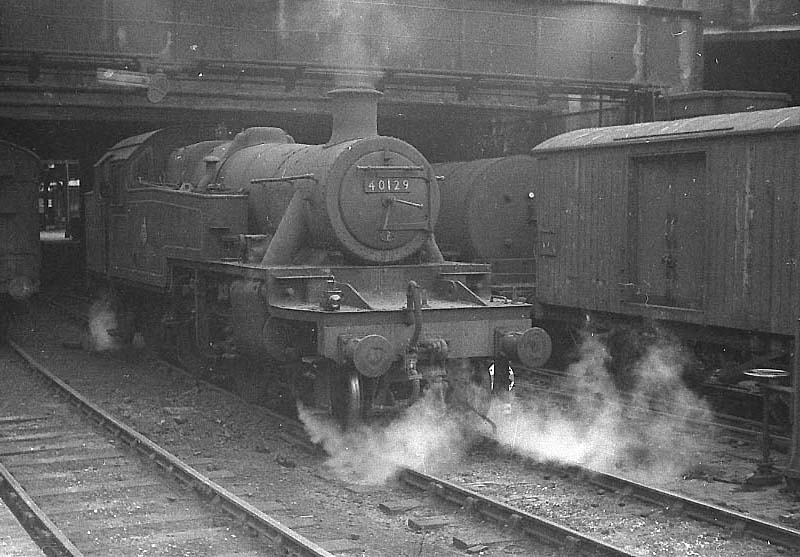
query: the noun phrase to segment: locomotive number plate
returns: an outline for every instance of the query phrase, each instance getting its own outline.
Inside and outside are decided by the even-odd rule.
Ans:
[[[407,178],[394,177],[390,178],[375,178],[364,181],[364,193],[401,193],[414,191],[412,189],[411,179]]]

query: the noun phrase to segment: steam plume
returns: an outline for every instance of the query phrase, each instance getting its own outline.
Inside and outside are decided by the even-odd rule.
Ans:
[[[572,408],[564,408],[529,397],[525,401],[516,400],[510,413],[492,416],[498,425],[498,440],[518,453],[538,460],[573,465],[582,465],[600,471],[610,471],[622,467],[629,474],[652,481],[685,467],[694,452],[692,448],[693,441],[688,435],[680,439],[680,452],[675,449],[674,433],[683,430],[686,420],[706,418],[709,412],[708,406],[689,390],[680,380],[682,368],[687,362],[681,349],[662,341],[651,345],[633,368],[634,382],[631,392],[626,397],[617,390],[606,365],[608,358],[606,348],[596,336],[588,336],[581,345],[581,359],[569,368],[568,382],[579,389],[580,394]],[[674,415],[637,413],[629,405],[668,411]]]
[[[323,43],[321,48],[325,64],[349,70],[356,70],[366,68],[379,68],[397,62],[401,65],[406,65],[415,57],[419,33],[412,30],[397,10],[387,3],[378,1],[352,2],[331,1],[302,8],[296,17],[299,22],[320,22],[311,28],[311,35]],[[352,85],[353,74],[340,77],[337,86]],[[364,79],[375,80],[381,76],[360,76]],[[288,22],[283,18],[280,25],[288,27]]]
[[[496,426],[495,438],[503,446],[518,454],[545,462],[585,466],[602,472],[625,468],[625,474],[646,481],[657,482],[659,478],[684,470],[695,453],[692,437],[682,436],[679,444],[683,454],[676,450],[675,433],[682,433],[687,418],[704,419],[709,409],[680,381],[681,369],[687,363],[681,350],[665,341],[654,343],[633,367],[634,384],[631,393],[621,394],[607,368],[608,354],[605,346],[597,336],[589,335],[580,346],[580,360],[570,367],[567,381],[579,390],[576,402],[568,407],[545,401],[543,397],[527,396],[525,400],[513,399],[510,409],[504,404],[493,404],[489,416]],[[299,414],[314,442],[321,443],[330,457],[326,465],[341,478],[357,483],[379,484],[394,476],[400,467],[409,467],[431,472],[461,459],[479,429],[487,430],[486,423],[477,418],[480,396],[471,399],[468,390],[462,409],[444,409],[434,396],[425,396],[399,419],[384,425],[369,424],[344,433],[334,424],[300,408]],[[631,404],[639,407],[656,406],[673,414],[669,416],[631,410]]]
[[[89,309],[89,333],[87,341],[89,350],[100,351],[116,349],[117,341],[109,332],[117,329],[117,320],[112,303],[106,295],[96,300]]]
[[[445,464],[455,462],[462,456],[467,443],[468,434],[457,415],[445,412],[439,401],[432,396],[424,396],[401,417],[387,424],[373,424],[363,425],[351,431],[342,432],[335,424],[313,415],[301,406],[299,415],[314,442],[321,444],[330,456],[326,464],[338,477],[355,483],[378,484],[386,481],[396,474],[401,467],[409,467],[430,472]]]

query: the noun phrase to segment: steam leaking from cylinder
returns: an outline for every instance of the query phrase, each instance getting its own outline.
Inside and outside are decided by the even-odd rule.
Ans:
[[[588,335],[580,348],[580,359],[570,367],[567,382],[580,389],[580,394],[571,408],[566,409],[529,394],[524,400],[512,390],[512,405],[494,403],[488,415],[497,428],[494,438],[505,449],[538,461],[569,465],[581,465],[600,471],[618,471],[623,467],[627,476],[654,484],[691,466],[703,440],[685,432],[688,419],[707,419],[711,411],[681,382],[680,373],[686,362],[681,348],[667,343],[658,343],[650,348],[635,366],[636,384],[629,396],[635,406],[648,407],[656,394],[658,407],[674,415],[635,411],[617,390],[606,365],[608,358],[606,348],[597,336]],[[443,410],[433,398],[425,396],[399,419],[384,425],[371,424],[343,433],[336,425],[300,408],[299,415],[314,442],[321,444],[329,455],[327,466],[341,479],[358,483],[376,484],[389,480],[404,466],[431,472],[460,462],[478,433],[491,436],[490,427],[476,417]],[[675,443],[675,435],[680,435],[680,443]]]
[[[383,483],[395,476],[401,468],[408,467],[432,473],[441,467],[459,461],[468,445],[469,434],[464,425],[464,420],[456,414],[446,413],[434,396],[424,396],[401,417],[387,424],[366,424],[352,430],[342,432],[336,424],[312,414],[303,407],[299,407],[299,414],[313,442],[321,444],[329,455],[326,465],[336,476],[352,483],[373,485]]]

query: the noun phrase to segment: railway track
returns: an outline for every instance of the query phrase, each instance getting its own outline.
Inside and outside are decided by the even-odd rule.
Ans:
[[[401,481],[486,519],[491,520],[542,541],[557,544],[576,552],[603,555],[635,555],[639,553],[615,546],[614,542],[578,532],[563,523],[556,523],[538,502],[543,492],[535,488],[529,497],[519,493],[537,482],[534,476],[542,477],[541,484],[546,484],[555,476],[570,494],[566,499],[576,501],[588,499],[613,500],[618,507],[616,512],[621,522],[624,508],[630,502],[636,519],[654,520],[653,529],[659,529],[657,521],[667,515],[673,522],[690,521],[710,525],[714,528],[708,535],[739,540],[754,539],[748,546],[748,551],[766,550],[771,546],[778,546],[793,552],[800,552],[800,530],[692,497],[651,486],[619,475],[599,472],[582,466],[561,466],[542,463],[511,455],[519,469],[516,474],[497,478],[492,464],[503,453],[490,438],[486,443],[495,447],[487,458],[486,471],[469,475],[467,471],[479,468],[466,462],[453,480],[439,478],[406,467],[400,474]],[[472,480],[468,485],[458,479],[468,475]],[[599,508],[603,504],[591,502],[589,506]],[[526,507],[542,511],[534,513],[526,511]],[[760,546],[755,540],[767,542],[768,546]]]
[[[80,551],[40,508],[27,493],[20,483],[4,465],[0,464],[0,499],[3,503],[0,510],[8,509],[11,513],[22,524],[27,537],[20,531],[18,535],[21,540],[9,540],[9,545],[4,545],[0,547],[12,554],[34,554],[35,548],[41,549],[41,555],[71,557],[82,555]],[[25,421],[25,417],[15,417],[10,419],[6,417],[0,421],[4,424],[17,421]],[[14,529],[19,529],[16,525],[12,525]],[[3,507],[8,500],[9,505]]]
[[[438,512],[438,504],[426,505],[423,500],[413,507],[412,515],[402,518],[402,529],[413,533],[411,537],[420,539],[420,547],[429,548],[421,554],[442,554],[442,541],[437,542],[439,549],[431,549],[431,536],[424,527],[420,529],[416,526],[424,521],[421,516],[431,515],[431,509]],[[322,462],[319,457],[318,448],[310,445],[306,436],[302,434],[303,426],[298,422],[270,413],[273,417],[277,417],[281,428],[276,427],[273,433],[276,437],[280,436],[285,441],[289,441],[294,447],[299,447],[304,451],[314,455],[315,466],[322,468]],[[496,532],[497,528],[478,525],[472,519],[457,510],[452,512],[449,522],[452,526],[461,524],[461,529],[472,532],[489,530]],[[560,548],[549,549],[541,544],[531,544],[523,540],[514,539],[513,543],[521,545],[526,553],[532,553],[546,557],[560,555]],[[203,497],[220,498],[220,494],[211,495],[207,490],[209,481],[199,481],[195,478],[182,479],[183,484],[200,491]],[[312,519],[312,512],[306,511],[301,513],[296,513],[295,520],[303,527],[319,528],[314,526],[315,519]],[[418,550],[413,545],[409,553],[398,552],[394,549],[387,549],[382,544],[373,545],[377,554],[418,555]],[[167,465],[161,464],[161,454],[149,447],[145,452],[145,457],[148,462],[154,461],[163,470]],[[370,488],[370,492],[379,491],[377,497],[383,501],[391,500],[397,492],[391,488],[375,490]],[[351,551],[356,551],[359,555],[364,552],[360,549],[364,544],[356,541],[362,537],[367,537],[367,533],[359,533],[352,535]],[[80,373],[70,373],[70,382],[76,384],[87,384],[95,381]],[[138,436],[134,436],[131,441],[123,441],[128,436],[123,433],[121,439],[121,444],[130,445],[136,448],[149,446],[140,441]],[[297,459],[290,459],[279,456],[274,459],[291,470],[296,466]],[[313,472],[324,484],[334,484],[334,479],[321,470]],[[240,478],[233,478],[223,477],[219,480],[226,484],[241,485],[247,482]],[[248,530],[253,530],[251,519],[236,517],[233,523],[238,524],[244,523]],[[82,353],[64,349],[57,341],[54,346],[58,352],[78,355]],[[304,489],[319,489],[312,486],[299,484],[294,487],[295,494]],[[348,511],[344,516],[328,516],[327,522],[339,520],[353,513]],[[383,528],[386,519],[380,519],[376,525],[373,521],[371,528]],[[212,386],[204,386],[201,390],[206,391],[223,392]],[[494,533],[488,536],[493,539],[504,538],[501,534]],[[70,387],[62,380],[58,390]],[[107,426],[105,418],[98,421],[105,430]],[[451,544],[448,539],[443,551],[448,552]],[[352,486],[343,486],[345,490],[351,490]],[[172,466],[180,473],[180,466]],[[62,362],[72,367],[78,367],[70,363]],[[364,510],[364,515],[370,515],[370,511]],[[334,490],[343,487],[333,485]],[[227,398],[234,399],[232,395],[227,394]],[[50,353],[45,348],[41,353]],[[306,554],[296,552],[292,554],[302,555]],[[114,434],[115,439],[121,434]],[[91,415],[97,414],[92,410]],[[225,470],[218,470],[219,474]],[[374,508],[379,508],[377,503]],[[298,482],[303,480],[292,480]]]
[[[487,519],[509,528],[514,532],[531,537],[536,540],[562,549],[570,555],[591,555],[624,557],[637,555],[597,538],[512,506],[477,492],[425,473],[405,467],[400,474],[401,480],[407,484],[425,491],[459,507],[477,517]],[[465,550],[474,546],[468,541],[461,544]]]
[[[232,503],[232,495],[180,462],[141,435],[119,422],[85,399],[38,363],[28,354],[12,341],[12,346],[29,364],[37,369],[48,381],[53,383],[60,394],[74,400],[81,410],[122,444],[134,448],[149,462],[153,462],[160,468],[174,474],[183,485],[193,489],[204,499],[218,501],[237,523],[246,525],[271,539],[277,534],[267,531],[269,525],[259,524],[257,516],[253,517],[245,502]],[[556,524],[547,524],[548,533],[543,533],[546,521],[533,521],[537,526],[535,532],[531,524],[526,524],[522,532],[533,538],[536,542],[553,546],[556,555],[565,547],[587,549],[589,554],[604,555],[630,555],[625,552],[571,530],[564,530],[565,536],[557,536],[552,533],[560,530]],[[296,435],[303,429],[303,425],[289,418],[281,417],[281,421],[285,427],[284,431],[287,436]],[[468,523],[461,529],[475,531],[474,525],[469,526],[470,518],[465,516],[457,508],[451,511],[452,516],[448,523]],[[425,519],[418,516],[408,518],[411,529],[425,523]],[[490,501],[477,497],[474,508],[490,509]],[[304,435],[295,443],[308,451],[312,450]],[[414,506],[417,514],[428,515],[424,502]],[[403,478],[412,478],[415,472],[409,470],[403,474]],[[61,507],[76,506],[74,502],[66,502]],[[498,522],[498,530],[502,531],[506,525]],[[115,528],[122,528],[122,522],[117,520]],[[28,465],[23,462],[19,462],[20,468]],[[63,432],[57,432],[53,435],[64,436]],[[47,493],[55,494],[55,487]],[[97,551],[98,556],[107,549]],[[284,531],[278,536],[288,536]],[[279,545],[284,545],[286,541],[281,540]],[[131,479],[129,487],[134,487]],[[315,553],[296,553],[302,555]],[[542,553],[540,547],[536,553]],[[433,478],[436,482],[444,481]],[[201,519],[191,519],[195,522]]]
[[[616,475],[594,471],[584,468],[576,467],[570,471],[576,477],[611,492],[652,505],[657,510],[705,522],[742,536],[749,535],[755,538],[796,551],[800,551],[800,531],[713,504],[647,485]]]
[[[769,547],[780,547],[790,551],[800,551],[800,531],[786,526],[691,497],[652,486],[614,474],[604,473],[579,466],[566,467],[533,462],[524,458],[514,457],[522,471],[515,477],[493,477],[489,474],[479,473],[472,476],[472,486],[410,468],[403,468],[399,474],[400,481],[430,497],[438,498],[460,512],[495,523],[500,530],[518,536],[526,536],[537,542],[555,547],[572,555],[641,555],[637,551],[570,526],[551,517],[548,511],[533,512],[524,509],[540,496],[520,497],[516,488],[529,485],[534,481],[527,472],[534,468],[546,478],[555,477],[571,491],[570,500],[578,501],[583,499],[614,500],[619,507],[616,512],[621,518],[624,506],[630,503],[633,515],[646,521],[652,519],[654,529],[664,528],[657,522],[667,516],[676,530],[681,530],[676,524],[696,523],[690,529],[712,538],[742,540],[733,542],[743,544],[747,555],[768,551]],[[480,535],[472,535],[453,543],[463,549],[482,545]],[[473,467],[466,462],[456,476],[464,476]],[[482,477],[489,477],[488,485],[497,485],[497,489],[484,489]],[[502,495],[504,488],[513,489],[513,498]],[[499,459],[503,451],[498,448],[489,460]],[[443,517],[437,516],[432,522],[441,522]],[[713,526],[707,531],[702,524]],[[486,443],[494,445],[494,441],[486,439]]]
[[[650,400],[639,400],[645,404],[639,406],[623,394],[620,394],[621,399],[626,401],[629,408],[639,411],[669,418],[674,417],[678,419],[683,423],[689,423],[698,427],[707,427],[722,428],[736,434],[753,438],[760,437],[762,433],[762,422],[729,414],[718,412],[712,412],[713,421],[691,417],[691,408],[682,409],[681,415],[677,416],[671,412],[657,410],[658,402]],[[573,400],[578,393],[577,389],[563,386],[564,381],[567,377],[567,373],[563,371],[543,368],[523,370],[529,375],[543,379],[543,384],[526,383],[520,380],[521,391],[544,392],[551,396],[566,400]],[[771,437],[773,446],[787,452],[791,445],[791,438],[781,434],[777,427],[773,426]],[[754,400],[760,404],[760,395],[751,395]],[[552,380],[563,384],[557,386],[550,384]]]
[[[672,516],[683,516],[708,522],[721,532],[752,536],[794,550],[800,549],[798,531],[772,522],[758,519],[717,505],[705,503],[689,497],[637,483],[618,476],[597,473],[591,470],[572,468],[569,473],[572,481],[589,483],[604,492],[617,494],[621,498],[632,500],[636,499],[652,507],[648,514],[668,513]],[[507,505],[491,494],[484,497],[476,491],[441,478],[423,475],[414,470],[405,470],[400,476],[406,484],[431,494],[441,495],[445,501],[459,508],[467,509],[484,518],[495,520],[504,528],[511,526],[515,532],[526,534],[544,543],[554,544],[558,547],[581,548],[593,548],[588,551],[600,554],[629,554],[624,550],[608,544],[597,546],[591,536],[584,536],[578,532],[558,525],[552,526],[546,517],[529,517],[516,503]],[[556,474],[565,474],[564,469],[557,469]],[[291,420],[283,419],[287,426]]]
[[[290,529],[215,483],[209,475],[202,474],[93,404],[50,372],[12,341],[11,345],[56,391],[55,396],[42,389],[16,394],[24,401],[35,395],[33,406],[43,409],[31,414],[21,413],[5,400],[3,418],[0,422],[0,453],[6,486],[17,494],[9,499],[29,503],[25,512],[47,550],[59,555],[106,555],[179,554],[274,555],[281,551],[291,555],[330,556],[328,551]],[[6,374],[5,397],[12,396],[12,374]]]

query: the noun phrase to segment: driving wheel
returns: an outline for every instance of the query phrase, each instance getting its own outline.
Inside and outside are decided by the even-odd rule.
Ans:
[[[362,382],[357,371],[350,369],[342,369],[334,377],[331,392],[331,410],[333,415],[345,429],[351,429],[361,422],[364,404],[362,392]]]

